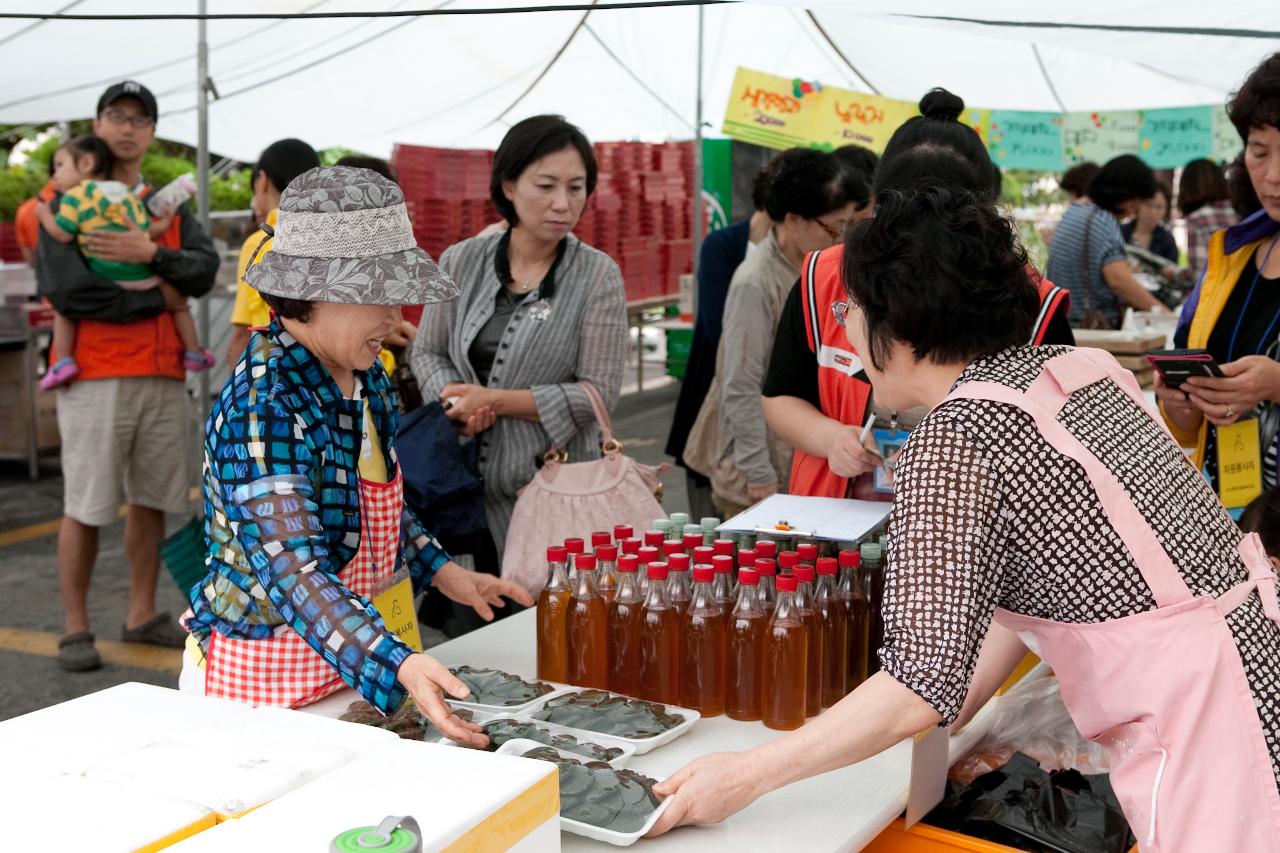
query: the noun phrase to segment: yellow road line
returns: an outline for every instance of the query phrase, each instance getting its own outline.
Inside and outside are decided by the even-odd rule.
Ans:
[[[0,548],[22,543],[33,540],[56,535],[62,519],[55,519],[5,531],[0,531]],[[199,498],[200,492],[198,488],[193,487],[190,491],[189,498],[194,501]],[[121,505],[118,512],[118,517],[123,518],[127,515],[128,505]]]
[[[143,644],[125,643],[106,640],[97,640],[95,645],[105,663],[178,674],[182,666],[182,651]],[[0,651],[10,651],[53,658],[57,658],[59,634],[48,632],[0,627]]]

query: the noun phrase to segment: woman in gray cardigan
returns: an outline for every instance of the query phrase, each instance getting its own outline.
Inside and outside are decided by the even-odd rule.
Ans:
[[[624,290],[619,268],[607,255],[579,241],[571,234],[596,183],[597,167],[592,148],[579,129],[558,116],[534,116],[511,127],[495,155],[490,197],[510,227],[501,233],[467,240],[445,250],[439,265],[461,289],[457,301],[427,306],[410,361],[425,399],[440,398],[461,435],[480,442],[479,461],[485,484],[485,513],[498,555],[502,554],[517,492],[535,476],[537,460],[553,447],[567,450],[573,462],[600,458],[600,438],[588,397],[578,383],[591,382],[611,410],[618,399],[628,340]]]

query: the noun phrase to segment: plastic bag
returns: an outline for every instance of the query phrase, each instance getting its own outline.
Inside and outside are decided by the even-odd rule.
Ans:
[[[1057,679],[1051,676],[1021,682],[998,700],[989,733],[980,740],[971,751],[952,767],[948,777],[963,786],[971,783],[979,776],[1005,765],[1016,751],[1026,754],[1047,770],[1075,769],[1087,775],[1109,772],[1109,759],[1103,747],[1088,741],[1079,734],[1061,698]]]
[[[1045,853],[1125,853],[1136,843],[1106,775],[1085,776],[1074,770],[1047,772],[1026,755],[1016,752],[1005,766],[981,776],[967,786],[948,782],[948,796],[924,818],[924,823],[1024,850]]]

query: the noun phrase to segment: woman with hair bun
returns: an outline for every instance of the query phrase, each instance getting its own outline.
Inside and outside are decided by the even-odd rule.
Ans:
[[[835,244],[861,209],[869,211],[870,188],[863,177],[842,164],[838,157],[815,150],[796,148],[783,152],[771,162],[764,196],[765,208],[774,225],[757,250],[749,255],[732,277],[725,306],[722,334],[717,355],[716,376],[685,444],[684,462],[711,480],[713,500],[725,519],[786,487],[791,465],[791,448],[768,429],[762,411],[761,394],[772,343],[787,295],[798,276],[805,254]]]
[[[964,726],[1011,674],[1032,643],[1060,680],[1066,706],[1080,731],[1109,750],[1112,785],[1144,852],[1280,851],[1280,624],[1274,571],[1257,536],[1245,537],[1149,410],[1132,375],[1101,350],[1026,346],[1038,301],[1014,227],[986,200],[955,188],[929,186],[908,192],[890,190],[877,194],[875,217],[855,224],[844,243],[848,301],[841,307],[850,344],[862,355],[876,394],[887,408],[928,408],[899,457],[889,535],[882,669],[826,712],[798,729],[748,751],[709,755],[679,770],[654,789],[672,802],[652,830],[722,821],[774,789],[875,755],[932,726]]]

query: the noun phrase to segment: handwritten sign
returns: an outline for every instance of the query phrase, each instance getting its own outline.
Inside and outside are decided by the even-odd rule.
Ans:
[[[907,102],[827,86],[823,92],[826,106],[818,116],[814,130],[820,148],[835,148],[852,144],[861,145],[877,152],[882,152],[893,132],[919,110]]]
[[[1211,114],[1208,107],[1187,107],[1180,108],[1143,111],[1140,133],[1140,155],[1145,162],[1154,168],[1174,168],[1184,165],[1191,160],[1210,156],[1212,152],[1212,123]]]
[[[1240,153],[1243,147],[1242,142],[1236,129],[1228,117],[1225,107],[1221,105],[1211,107],[1212,147],[1212,159],[1221,162],[1230,162]]]
[[[1032,169],[1051,171],[1062,169],[1062,117],[1055,113],[993,110],[990,117],[988,149],[995,163],[1001,168]]]
[[[1142,122],[1139,111],[1114,111],[1110,112],[1085,112],[1067,113],[1062,116],[1063,160],[1067,166],[1082,162],[1104,163],[1121,154],[1139,154],[1139,130]]]
[[[736,139],[776,149],[810,145],[814,140],[813,126],[815,115],[820,112],[826,93],[822,91],[798,92],[792,80],[739,67],[734,81],[724,119],[723,133]]]
[[[419,652],[424,651],[414,604],[411,579],[407,576],[372,599],[372,604],[382,617],[386,627],[396,635],[402,642]]]

